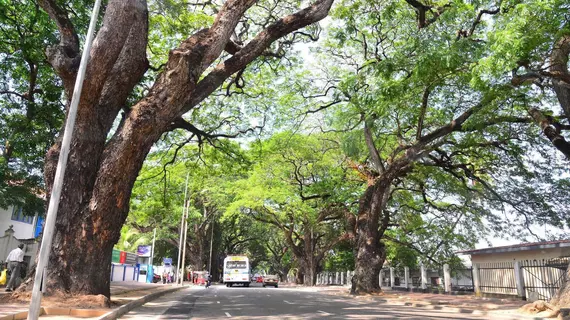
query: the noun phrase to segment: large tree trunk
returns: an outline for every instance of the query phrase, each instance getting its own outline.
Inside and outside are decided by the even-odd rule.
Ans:
[[[382,224],[379,223],[380,215],[386,205],[387,197],[391,179],[379,179],[374,184],[369,186],[360,200],[357,224],[356,226],[355,271],[351,293],[355,294],[380,292],[379,278],[379,274],[385,259],[386,255],[384,244],[380,242],[389,220],[387,213],[383,218]]]
[[[304,275],[304,285],[309,286],[314,286],[316,283],[316,278],[317,262],[316,262],[314,257],[310,256],[309,256],[303,261],[304,267],[303,265]]]
[[[131,190],[146,156],[153,145],[165,132],[179,128],[186,129],[197,135],[207,134],[181,119],[182,115],[204,100],[230,76],[243,68],[269,48],[274,41],[298,29],[320,20],[328,14],[333,0],[318,0],[312,5],[271,24],[243,47],[231,50],[232,56],[216,66],[210,66],[230,43],[230,37],[245,12],[254,4],[254,0],[229,0],[221,7],[213,24],[184,40],[179,47],[170,51],[168,62],[146,97],[127,110],[126,101],[133,88],[142,78],[148,67],[146,52],[148,29],[148,14],[146,0],[109,0],[106,7],[104,21],[93,44],[78,112],[59,209],[47,273],[49,290],[56,290],[78,294],[102,294],[110,297],[110,267],[112,248],[120,236],[120,230],[128,214]],[[47,50],[48,59],[61,78],[70,100],[75,80],[80,53],[79,39],[65,10],[54,0],[37,1],[59,28],[60,45]],[[47,188],[51,192],[60,146],[59,141],[49,151],[46,158],[45,176]],[[123,107],[125,111],[122,122],[109,141],[108,136],[115,118]],[[210,73],[202,74],[211,67]]]

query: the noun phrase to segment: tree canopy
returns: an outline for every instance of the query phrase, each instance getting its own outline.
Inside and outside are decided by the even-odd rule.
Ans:
[[[180,223],[185,205],[189,211],[188,261],[192,268],[218,270],[225,254],[248,253],[257,269],[285,276],[294,270],[298,281],[314,284],[316,271],[355,267],[355,293],[378,290],[378,271],[385,262],[438,264],[457,261],[454,253],[491,236],[506,235],[524,240],[557,237],[553,234],[536,234],[535,226],[570,227],[567,131],[570,127],[570,100],[568,3],[560,0],[488,1],[415,1],[316,0],[310,3],[282,0],[207,2],[201,4],[168,0],[110,0],[105,4],[89,63],[74,135],[49,273],[87,279],[82,284],[56,279],[52,287],[72,292],[109,293],[106,269],[92,271],[88,259],[76,253],[83,237],[90,239],[88,256],[106,256],[114,245],[130,251],[157,230],[159,257],[173,256],[179,241]],[[44,204],[38,195],[49,194],[60,148],[61,128],[71,96],[91,1],[11,0],[0,3],[0,176],[0,207],[21,206],[28,215],[40,211]],[[184,196],[188,176],[188,203]]]

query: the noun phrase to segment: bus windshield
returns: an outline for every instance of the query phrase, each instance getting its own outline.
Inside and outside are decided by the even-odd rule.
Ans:
[[[226,266],[226,268],[231,269],[246,269],[247,267],[247,262],[245,261],[227,261]]]

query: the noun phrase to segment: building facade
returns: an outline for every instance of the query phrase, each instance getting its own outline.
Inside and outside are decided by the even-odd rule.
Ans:
[[[25,216],[23,213],[21,208],[10,207],[6,209],[0,208],[0,231],[7,230],[11,225],[14,232],[13,236],[18,239],[30,239],[38,237],[43,228],[44,219],[37,214],[34,216]]]

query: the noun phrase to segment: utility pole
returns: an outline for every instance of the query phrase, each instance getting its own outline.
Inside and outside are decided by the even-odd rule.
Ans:
[[[212,265],[212,253],[213,243],[214,225],[214,220],[212,220],[211,225],[211,232],[210,247],[209,264],[209,271],[208,269],[209,275],[213,274],[211,273]]]
[[[181,220],[180,231],[180,235],[177,265],[177,270],[179,270],[177,278],[177,285],[178,283],[178,279],[182,279],[183,279],[183,270],[180,269],[181,263],[182,244],[183,239],[185,218],[186,197],[187,198],[188,187],[189,173],[187,173],[185,187],[184,199],[183,204],[183,212]],[[182,284],[182,280],[180,282],[180,284]]]
[[[98,17],[101,0],[96,0],[92,12],[90,22],[75,84],[74,89],[62,140],[59,157],[46,218],[34,281],[28,316],[27,320],[38,320],[40,313],[42,292],[47,284],[47,269],[58,210],[68,158],[77,112],[86,71]]]
[[[156,228],[154,228],[153,237],[151,253],[151,256],[150,263],[152,267],[154,264],[154,256],[155,246],[156,232]]]
[[[184,227],[184,237],[183,244],[182,263],[182,271],[181,284],[183,284],[184,271],[185,265],[185,258],[186,248],[187,238],[188,220],[187,222],[189,207],[190,201],[189,198],[186,202],[185,210]]]

